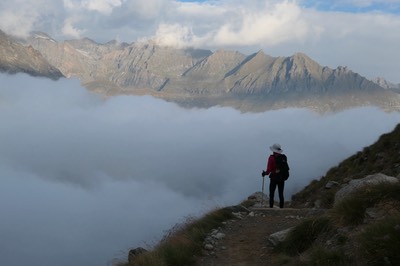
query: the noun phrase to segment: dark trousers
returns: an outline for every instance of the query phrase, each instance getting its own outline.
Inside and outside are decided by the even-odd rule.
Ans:
[[[270,207],[272,208],[274,204],[274,198],[276,187],[278,187],[278,191],[280,204],[280,208],[283,208],[284,206],[284,194],[283,196],[284,186],[285,182],[276,182],[272,179],[270,179],[269,192],[269,199]]]

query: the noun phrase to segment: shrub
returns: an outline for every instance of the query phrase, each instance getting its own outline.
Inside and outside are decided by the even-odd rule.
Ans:
[[[335,221],[339,224],[352,225],[356,225],[360,224],[364,220],[366,207],[367,208],[365,200],[356,196],[349,198],[342,201],[333,209],[332,209],[330,213],[334,221]]]
[[[207,214],[203,217],[197,220],[188,219],[186,223],[177,225],[167,233],[157,246],[153,250],[140,255],[136,257],[133,264],[119,264],[127,266],[131,265],[140,266],[180,266],[192,264],[195,260],[195,256],[201,253],[203,242],[206,236],[211,230],[221,226],[223,221],[233,218],[232,212],[229,209],[226,208],[213,211]]]
[[[327,217],[319,217],[306,220],[301,223],[292,229],[289,233],[287,237],[282,243],[277,246],[277,249],[291,255],[296,255],[294,254],[300,253],[308,249],[321,234],[330,232],[333,228],[330,221]]]

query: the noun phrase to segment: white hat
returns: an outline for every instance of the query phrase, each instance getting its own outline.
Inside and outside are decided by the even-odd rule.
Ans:
[[[274,144],[271,146],[270,147],[271,151],[281,154],[283,151],[281,148],[280,144],[274,143],[276,144]]]

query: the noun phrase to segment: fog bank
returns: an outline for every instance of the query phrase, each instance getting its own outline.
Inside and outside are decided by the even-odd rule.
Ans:
[[[400,113],[386,113],[376,108],[366,107],[323,116],[304,109],[287,109],[255,114],[243,114],[231,108],[183,109],[176,105],[146,96],[119,96],[104,100],[82,88],[77,80],[52,81],[21,75],[10,76],[2,74],[0,78],[0,206],[2,235],[0,239],[0,264],[9,266],[26,264],[35,265],[106,265],[115,257],[124,256],[130,247],[155,243],[166,230],[189,215],[199,215],[213,207],[238,203],[252,193],[261,190],[261,174],[270,151],[268,147],[276,142],[281,144],[291,167],[291,176],[286,186],[286,199],[314,179],[318,178],[342,160],[376,141],[381,134],[391,131],[400,120]]]

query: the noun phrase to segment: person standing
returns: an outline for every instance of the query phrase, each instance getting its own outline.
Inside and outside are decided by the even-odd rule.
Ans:
[[[286,179],[287,181],[289,168],[287,164],[287,160],[286,156],[281,148],[280,144],[274,143],[269,149],[273,152],[268,158],[267,167],[265,171],[262,171],[262,177],[269,175],[270,180],[269,189],[269,202],[270,208],[273,208],[274,202],[274,197],[276,189],[278,186],[279,202],[279,207],[282,208],[284,207],[284,188]],[[283,166],[284,163],[287,166]]]

